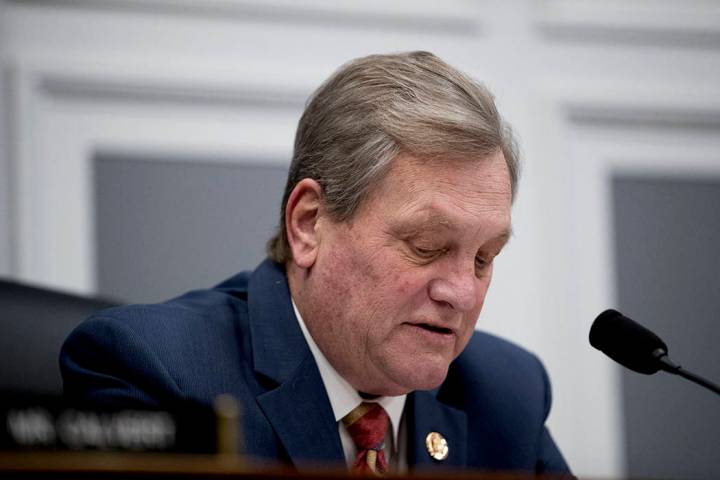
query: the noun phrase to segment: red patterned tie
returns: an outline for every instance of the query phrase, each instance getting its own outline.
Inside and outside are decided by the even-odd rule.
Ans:
[[[356,459],[350,470],[354,472],[371,473],[377,475],[381,475],[387,472],[388,466],[384,451],[384,443],[389,423],[389,418],[386,412],[380,404],[363,402],[346,416],[342,420],[354,442],[358,451]]]

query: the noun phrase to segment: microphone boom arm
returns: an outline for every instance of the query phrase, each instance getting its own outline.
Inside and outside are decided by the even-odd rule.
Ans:
[[[682,366],[675,363],[670,359],[666,351],[662,348],[658,348],[651,354],[659,361],[661,369],[669,373],[681,376],[682,377],[708,389],[720,395],[720,386],[700,376],[682,368]]]

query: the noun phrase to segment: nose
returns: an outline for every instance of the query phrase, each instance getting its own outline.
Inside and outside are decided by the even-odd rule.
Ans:
[[[465,265],[453,265],[447,268],[447,270],[438,274],[429,284],[429,297],[435,301],[443,303],[448,305],[455,310],[464,311],[469,311],[475,308],[482,300],[483,289],[481,288],[480,281],[476,275],[474,263],[469,268]]]

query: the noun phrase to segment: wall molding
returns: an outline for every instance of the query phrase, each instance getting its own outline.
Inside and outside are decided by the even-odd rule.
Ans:
[[[720,86],[713,83],[696,81],[690,85],[687,81],[661,79],[649,84],[640,84],[630,79],[594,80],[571,78],[546,77],[538,81],[533,95],[552,108],[558,109],[564,122],[591,125],[606,126],[688,129],[712,130],[720,129]]]
[[[45,72],[36,79],[38,86],[44,95],[66,101],[89,101],[156,104],[191,105],[215,106],[227,108],[253,107],[296,110],[302,108],[310,92],[304,89],[261,85],[251,82],[236,82],[231,86],[206,83],[166,81],[137,78],[120,78],[110,75],[103,77],[95,75],[69,75],[63,72]]]
[[[720,109],[705,109],[649,106],[645,107],[601,106],[593,106],[580,104],[574,105],[566,105],[568,120],[574,123],[589,125],[631,128],[720,131]]]
[[[650,2],[613,0],[606,1],[596,0],[541,0],[534,7],[535,21],[541,32],[549,37],[563,41],[582,42],[595,42],[611,44],[627,44],[687,47],[692,48],[716,48],[720,43],[720,4],[699,0],[689,0],[681,2],[664,0]]]
[[[466,0],[447,0],[441,4],[428,0],[396,0],[390,3],[374,0],[361,2],[345,0],[316,0],[305,2],[301,5],[293,0],[105,0],[2,0],[6,2],[32,6],[55,7],[69,9],[119,13],[133,13],[168,16],[180,16],[225,21],[248,21],[258,20],[286,23],[373,30],[395,29],[399,31],[427,33],[436,35],[475,36],[481,29],[476,13],[474,2]]]

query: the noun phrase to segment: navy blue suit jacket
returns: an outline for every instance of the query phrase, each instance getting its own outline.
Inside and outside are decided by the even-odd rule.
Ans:
[[[118,307],[99,312],[79,326],[64,343],[60,359],[66,397],[73,401],[92,402],[109,406],[170,408],[182,398],[210,404],[219,393],[230,393],[242,402],[245,454],[302,468],[320,463],[342,463],[344,457],[332,409],[315,362],[294,315],[283,267],[266,259],[254,272],[242,272],[212,289],[192,292],[162,304]],[[510,343],[487,334],[476,332],[465,351],[453,362],[446,380],[437,390],[409,393],[404,417],[408,428],[408,463],[412,469],[448,468],[565,473],[569,469],[544,425],[550,408],[550,387],[545,371],[535,356]],[[431,430],[441,433],[449,443],[449,455],[443,463],[432,460],[425,450],[425,437]]]

